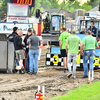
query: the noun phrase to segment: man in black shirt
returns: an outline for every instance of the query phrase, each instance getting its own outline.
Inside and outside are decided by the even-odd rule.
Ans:
[[[14,40],[15,36],[19,35],[17,34],[18,30],[18,27],[14,27],[13,30],[12,35],[11,33],[8,37],[8,41],[14,43]],[[14,66],[15,68],[18,64],[18,60],[16,58],[16,53],[14,51]]]
[[[19,64],[18,68],[19,66],[18,70],[19,68],[19,74],[22,74],[21,70],[23,66],[23,59],[25,59],[25,57],[23,47],[25,47],[24,43],[22,42],[22,38],[21,38],[23,35],[23,33],[21,29],[16,37],[15,35],[14,41],[14,45],[16,53],[16,56],[18,60]]]
[[[92,21],[91,20],[91,25],[89,29],[87,29],[91,31],[93,36],[96,37],[97,32],[97,28],[94,26],[94,22]]]
[[[27,54],[26,63],[26,70],[28,73],[29,69],[29,48],[26,48],[26,56]],[[25,37],[24,42],[26,46],[28,45],[27,42],[28,38],[32,35],[32,29],[30,28],[29,27],[27,35]]]
[[[14,27],[13,30],[12,35],[11,33],[8,37],[8,39],[10,42],[14,42],[14,37],[18,35],[17,33],[18,31],[18,27]]]

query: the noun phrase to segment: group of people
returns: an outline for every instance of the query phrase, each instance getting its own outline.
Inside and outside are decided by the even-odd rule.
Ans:
[[[67,71],[67,66],[69,71],[68,78],[72,77],[75,78],[76,66],[77,55],[79,54],[83,55],[83,60],[84,76],[81,78],[87,78],[88,76],[88,71],[87,62],[89,59],[89,70],[93,70],[93,65],[95,53],[95,49],[98,45],[96,38],[92,36],[94,30],[94,33],[96,33],[96,31],[92,25],[91,27],[86,33],[87,36],[83,38],[83,42],[77,35],[76,37],[76,31],[73,30],[71,33],[71,34],[67,32],[66,28],[62,28],[63,33],[60,35],[59,40],[59,44],[61,51],[61,56],[63,57],[63,61],[64,69],[63,73],[66,73]],[[27,34],[26,36],[25,34],[24,40],[22,39],[23,33],[23,31],[21,30],[18,31],[18,27],[14,27],[13,29],[13,33],[8,36],[8,40],[11,42],[13,42],[15,50],[15,59],[17,66],[19,70],[19,74],[22,74],[23,62],[24,58],[25,60],[25,56],[24,52],[26,52],[27,57],[26,60],[26,72],[30,74],[30,75],[34,74],[37,75],[38,70],[38,66],[39,48],[40,44],[41,46],[41,42],[40,40],[36,35],[36,31],[33,29],[29,28]],[[72,73],[71,64],[71,60],[72,62],[73,67],[73,71]],[[79,49],[79,43],[80,45],[80,52]],[[91,22],[91,24],[93,24],[95,23]],[[17,62],[18,60],[18,64]],[[25,47],[25,50],[24,49]]]
[[[95,53],[95,49],[98,45],[96,38],[91,35],[93,34],[92,31],[88,30],[86,33],[86,38],[85,36],[81,42],[81,39],[77,36],[76,35],[76,31],[73,30],[71,33],[71,34],[66,31],[66,28],[64,28],[62,29],[63,33],[60,35],[59,42],[61,53],[62,58],[63,56],[63,61],[64,69],[63,73],[66,73],[67,69],[67,65],[68,67],[69,72],[67,76],[68,76],[69,79],[72,75],[72,78],[75,78],[76,66],[77,55],[80,54],[83,56],[83,60],[84,76],[81,78],[87,78],[88,76],[88,69],[87,62],[89,59],[89,70],[93,70],[93,65]],[[73,70],[72,72],[71,66],[71,60],[72,62]],[[79,48],[79,43],[80,45],[80,51]],[[91,23],[93,23],[92,21]]]
[[[40,40],[36,35],[36,31],[33,29],[29,28],[28,31],[27,35],[24,37],[24,41],[22,38],[23,34],[23,31],[21,30],[18,31],[18,27],[14,27],[13,29],[13,33],[8,36],[8,40],[11,42],[13,42],[15,50],[15,56],[17,67],[19,70],[19,74],[24,74],[22,73],[23,65],[23,61],[25,58],[25,51],[27,56],[26,63],[26,72],[30,74],[30,75],[34,74],[37,75],[38,69],[38,65],[39,49],[40,44],[41,46],[41,42]]]

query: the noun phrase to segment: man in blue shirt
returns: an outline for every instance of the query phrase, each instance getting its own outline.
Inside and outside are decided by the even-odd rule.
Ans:
[[[87,30],[90,30],[94,36],[97,34],[97,29],[94,25],[94,23],[95,22],[91,21],[91,25],[89,29]]]

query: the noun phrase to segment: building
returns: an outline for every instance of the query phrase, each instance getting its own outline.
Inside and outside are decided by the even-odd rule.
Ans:
[[[99,5],[90,10],[87,12],[92,12],[99,11]]]
[[[62,9],[46,9],[42,11],[48,11],[50,15],[51,14],[54,13],[58,14],[62,14],[65,13],[66,19],[74,19],[74,14],[66,10]]]

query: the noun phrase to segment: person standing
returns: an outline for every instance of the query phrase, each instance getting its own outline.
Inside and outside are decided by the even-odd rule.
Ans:
[[[30,67],[29,68],[30,72],[29,73],[31,76],[33,73],[33,68],[34,70],[34,74],[37,75],[38,69],[38,64],[39,50],[39,46],[41,45],[41,41],[40,40],[36,35],[36,31],[34,30],[33,29],[32,36],[30,36],[28,40],[29,48],[29,63],[30,61],[29,65]]]
[[[93,65],[95,53],[95,49],[98,45],[96,38],[92,36],[92,32],[88,30],[86,34],[87,36],[83,38],[81,49],[81,53],[83,53],[83,64],[84,72],[84,76],[81,78],[88,78],[88,70],[87,63],[89,59],[89,70],[92,70],[93,72]],[[84,53],[83,51],[84,49]]]
[[[29,48],[26,48],[26,56],[27,54],[26,63],[26,70],[28,73],[29,69]],[[24,40],[25,45],[27,46],[28,45],[27,42],[28,38],[32,35],[32,29],[30,28],[29,27],[28,32]]]
[[[14,40],[15,36],[19,35],[17,34],[18,30],[18,27],[14,27],[13,30],[12,35],[11,33],[8,37],[8,40],[13,46],[14,49]],[[18,60],[16,58],[16,54],[14,50],[14,66],[15,68],[18,64]]]
[[[97,28],[94,26],[94,22],[92,21],[91,20],[91,25],[89,29],[87,29],[91,31],[93,36],[96,36],[97,32]]]
[[[64,72],[62,73],[66,73],[67,69],[67,57],[65,45],[66,45],[66,40],[71,34],[66,31],[66,28],[62,28],[62,32],[63,32],[60,36],[59,40],[59,44],[61,52],[61,57],[63,57],[63,58]]]
[[[73,30],[71,34],[73,34],[71,36],[67,38],[66,45],[66,53],[68,49],[68,58],[67,62],[68,66],[69,74],[67,75],[69,79],[71,76],[74,78],[75,78],[76,67],[76,63],[77,57],[79,50],[79,44],[82,45],[81,40],[80,38],[76,36],[76,32],[74,31]],[[73,74],[72,74],[71,69],[71,60],[73,60],[72,65],[73,63]]]
[[[18,35],[17,33],[18,31],[18,27],[14,27],[13,30],[12,35],[11,33],[8,37],[8,39],[10,42],[14,42],[14,37]]]
[[[22,71],[21,70],[23,66],[23,59],[25,59],[25,57],[23,47],[25,47],[24,42],[22,42],[22,38],[21,38],[23,35],[23,31],[21,30],[20,29],[17,36],[15,36],[14,40],[14,44],[16,55],[16,57],[19,63],[19,74],[22,74]]]

